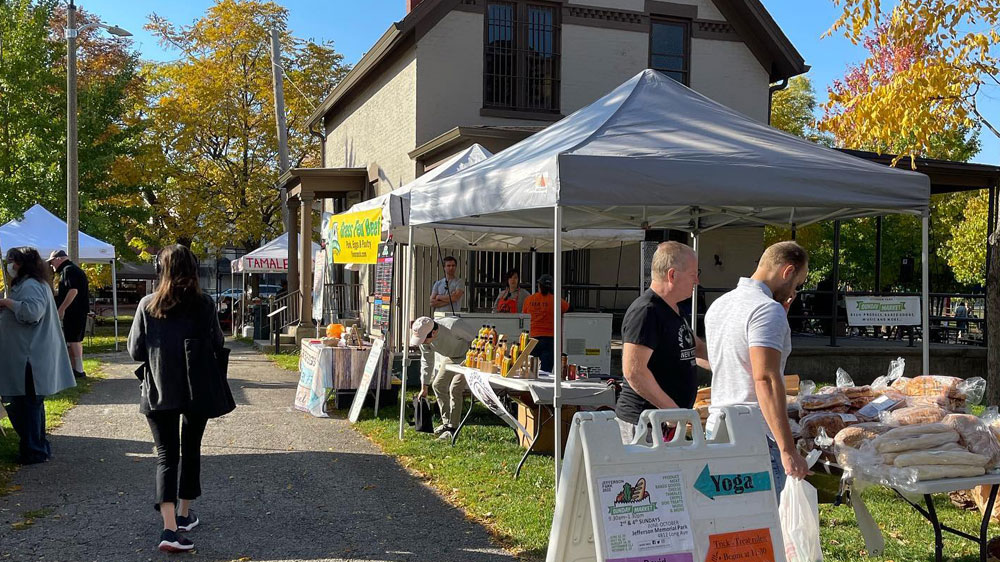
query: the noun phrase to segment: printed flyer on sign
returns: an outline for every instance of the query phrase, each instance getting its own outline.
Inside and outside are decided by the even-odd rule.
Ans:
[[[606,537],[605,558],[607,562],[693,562],[693,540],[690,516],[685,502],[683,477],[681,472],[639,474],[628,476],[599,478],[597,483]]]
[[[322,236],[326,244],[326,248],[333,263],[375,264],[377,260],[377,249],[382,236],[381,222],[382,218],[382,208],[352,213],[345,213],[329,216],[324,219],[322,230]]]

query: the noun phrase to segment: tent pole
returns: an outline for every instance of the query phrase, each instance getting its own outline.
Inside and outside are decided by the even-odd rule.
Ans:
[[[400,395],[399,439],[404,440],[404,423],[406,382],[410,364],[409,336],[411,315],[411,309],[414,297],[413,293],[414,273],[415,266],[414,261],[414,227],[408,226],[408,239],[406,257],[404,264],[405,269],[404,290],[404,299],[401,324],[403,357],[401,378]]]
[[[697,337],[698,333],[698,284],[696,283],[692,290],[691,321],[691,330]],[[700,257],[699,252],[700,234],[696,232],[692,233],[693,243],[693,248],[695,256],[695,264],[696,270],[700,268]]]
[[[116,268],[114,259],[112,259],[110,264],[112,275],[112,287],[113,301],[112,306],[114,318],[115,336],[115,352],[119,351],[119,328],[118,313],[117,282]]]
[[[834,241],[832,271],[832,296],[831,294],[832,309],[830,323],[830,347],[838,347],[836,334],[837,330],[839,297],[839,269],[840,247],[840,238],[841,224],[839,220],[834,220]]]
[[[921,374],[930,374],[930,359],[929,355],[930,349],[929,288],[929,232],[930,224],[929,209],[924,212],[922,219],[922,304],[922,370]]]
[[[875,285],[874,289],[876,294],[880,294],[882,290],[882,246],[883,224],[883,215],[876,216],[876,237],[875,260]]]
[[[554,210],[553,243],[553,312],[554,316],[553,333],[553,359],[552,372],[554,379],[554,394],[553,398],[554,414],[554,451],[555,485],[557,491],[560,477],[561,451],[561,409],[562,345],[561,296],[562,274],[562,258],[561,253],[562,247],[562,208],[557,205]]]
[[[236,335],[235,314],[235,300],[231,300],[229,307],[231,315],[231,327],[232,335],[235,339]],[[235,285],[235,277],[233,269],[231,263],[231,285],[230,289],[233,289]]]
[[[538,277],[536,268],[537,264],[537,250],[533,245],[530,250],[531,254],[531,291],[533,295],[537,290],[537,277]]]

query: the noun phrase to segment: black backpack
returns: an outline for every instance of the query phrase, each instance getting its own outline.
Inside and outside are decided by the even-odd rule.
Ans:
[[[432,411],[428,400],[417,395],[413,399],[414,419],[411,424],[417,432],[433,433]]]

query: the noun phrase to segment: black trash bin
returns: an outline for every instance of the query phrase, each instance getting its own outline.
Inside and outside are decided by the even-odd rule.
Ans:
[[[253,339],[258,341],[263,340],[269,340],[270,334],[270,318],[268,318],[269,311],[269,306],[265,304],[251,305],[251,316],[253,319]]]

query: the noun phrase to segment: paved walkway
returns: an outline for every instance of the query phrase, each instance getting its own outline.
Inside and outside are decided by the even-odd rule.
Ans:
[[[318,419],[291,409],[297,379],[295,374],[275,368],[264,356],[235,343],[229,378],[239,406],[233,414],[209,422],[203,445],[203,498],[194,504],[203,524],[189,534],[197,549],[193,555],[172,555],[174,559],[275,561],[418,560],[497,562],[515,559],[491,544],[488,533],[411,476],[341,419]],[[21,468],[11,483],[20,489],[0,499],[0,560],[102,561],[165,560],[172,557],[155,550],[162,522],[152,507],[155,458],[148,426],[137,408],[138,385],[125,355],[104,356],[109,379],[98,383],[65,418],[65,423],[50,437],[55,458],[48,463]],[[17,530],[26,513],[42,514],[33,525]]]

